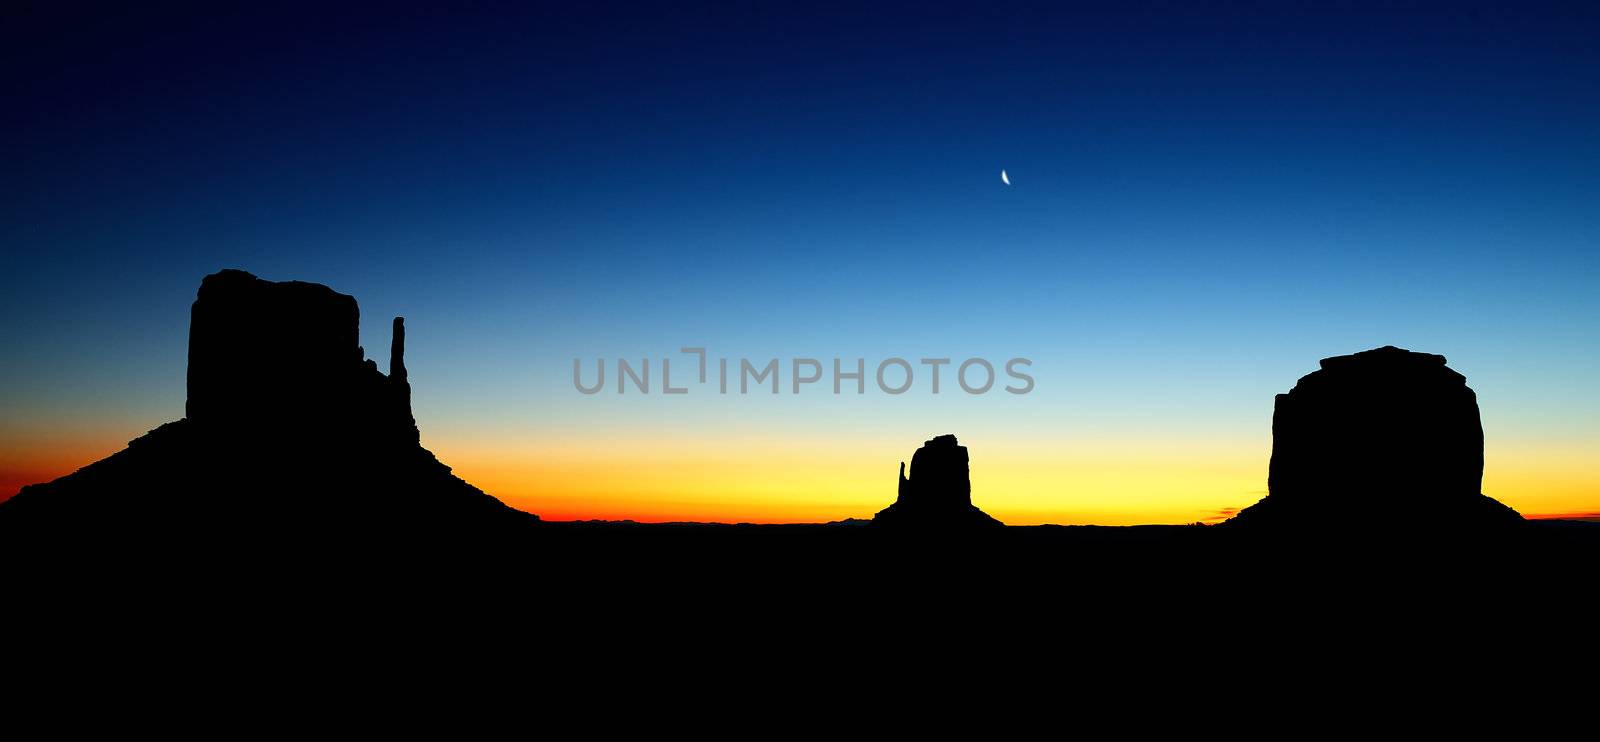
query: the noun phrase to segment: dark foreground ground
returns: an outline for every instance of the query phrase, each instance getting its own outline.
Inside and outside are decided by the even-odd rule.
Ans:
[[[641,524],[628,522],[546,522],[495,534],[355,534],[329,542],[218,530],[196,539],[134,539],[2,544],[10,595],[47,594],[41,605],[90,604],[99,616],[144,617],[172,610],[243,610],[242,621],[280,613],[289,616],[383,615],[385,627],[441,619],[561,625],[579,633],[620,621],[637,633],[676,624],[697,632],[711,626],[767,634],[797,623],[812,633],[874,613],[915,616],[914,625],[956,621],[1022,623],[1046,617],[1189,621],[1234,615],[1252,623],[1302,604],[1319,606],[1305,621],[1443,610],[1455,605],[1477,617],[1500,614],[1551,615],[1563,601],[1590,596],[1600,564],[1600,524],[1574,521],[1532,521],[1509,531],[1464,534],[1365,528],[1311,533],[1249,532],[1221,526],[1047,526],[905,533],[856,522],[822,525]]]
[[[1135,602],[1187,595],[1200,604],[1230,601],[1237,606],[1313,593],[1328,597],[1349,590],[1352,601],[1403,601],[1434,588],[1471,595],[1505,594],[1519,588],[1572,590],[1600,575],[1600,524],[1576,521],[1531,521],[1507,532],[1461,534],[1368,528],[1307,533],[1259,533],[1214,526],[1033,526],[974,531],[915,533],[887,532],[866,524],[794,525],[750,525],[587,523],[542,523],[540,538],[526,546],[533,562],[561,567],[546,574],[553,583],[571,582],[576,588],[599,583],[627,584],[688,594],[704,591],[720,597],[761,596],[793,586],[810,586],[822,592],[819,604],[838,597],[866,604],[896,592],[909,599],[964,593],[989,593],[996,606],[1018,601],[1071,602],[1074,595],[1093,602],[1103,597]]]
[[[617,698],[685,699],[705,714],[725,713],[728,698],[765,698],[768,721],[836,705],[895,703],[902,688],[920,688],[912,713],[927,722],[989,690],[1039,711],[1072,708],[1082,687],[1124,699],[1274,692],[1309,698],[1305,687],[1331,688],[1313,700],[1335,710],[1391,702],[1409,706],[1418,676],[1477,685],[1486,678],[1523,684],[1578,676],[1591,632],[1600,524],[1545,521],[1493,537],[1353,533],[1266,537],[1214,527],[1010,527],[980,532],[898,534],[863,525],[646,525],[627,523],[538,523],[515,538],[367,540],[340,546],[281,540],[240,545],[220,534],[202,541],[120,543],[115,550],[63,544],[5,544],[5,629],[12,673],[74,689],[90,674],[158,695],[236,701],[255,685],[346,705],[351,693],[423,694],[426,709],[440,688],[476,684],[516,692],[503,702],[555,716],[571,712],[559,698],[613,709]],[[304,708],[288,698],[279,709]]]
[[[1115,584],[1132,580],[1191,582],[1214,589],[1256,581],[1291,580],[1313,574],[1375,580],[1424,569],[1437,578],[1592,574],[1600,564],[1600,522],[1531,520],[1515,528],[1474,532],[1386,528],[1371,524],[1306,532],[1206,526],[1015,526],[986,529],[892,531],[859,520],[828,524],[646,524],[627,521],[536,522],[491,532],[360,528],[341,533],[234,530],[222,522],[202,533],[160,534],[55,532],[40,540],[14,530],[0,552],[12,577],[38,576],[68,582],[129,579],[151,584],[305,583],[374,584],[470,584],[480,580],[524,579],[547,587],[625,585],[649,589],[763,591],[783,581],[822,581],[843,588],[861,581],[887,586],[948,585],[963,580],[989,585]]]

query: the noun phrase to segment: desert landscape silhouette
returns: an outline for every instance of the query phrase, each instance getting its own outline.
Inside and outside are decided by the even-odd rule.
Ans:
[[[1579,693],[1600,543],[1600,209],[1600,3],[531,3],[8,3],[2,361],[0,366],[0,609],[13,732],[216,721],[339,733],[328,721],[416,723],[489,680],[473,711],[522,710],[525,727],[625,720],[709,730],[719,717],[855,722],[863,709],[940,722],[952,712],[1076,711],[1078,686],[1143,702],[1139,721],[1194,691],[1232,691],[1228,719],[1428,716],[1428,729],[1459,713],[1462,682],[1557,679]],[[1465,706],[1560,717],[1565,696]]]
[[[503,503],[459,478],[424,448],[411,410],[403,318],[394,318],[387,375],[359,346],[357,300],[316,283],[267,281],[231,268],[205,277],[191,309],[186,415],[131,442],[126,449],[56,480],[27,487],[0,506],[0,542],[39,553],[133,559],[203,551],[214,558],[242,560],[261,570],[294,569],[336,558],[430,558],[489,550],[560,549],[589,554],[586,563],[644,555],[724,555],[731,549],[779,554],[802,565],[905,542],[1006,544],[1039,550],[1111,548],[1151,555],[1259,544],[1360,542],[1363,549],[1461,547],[1600,539],[1600,526],[1573,522],[1526,522],[1515,511],[1482,494],[1483,434],[1475,394],[1441,356],[1386,347],[1330,358],[1276,399],[1268,496],[1219,525],[1120,527],[1068,526],[1007,527],[975,506],[967,450],[952,433],[936,434],[901,464],[895,500],[869,521],[784,525],[600,522],[547,523]]]

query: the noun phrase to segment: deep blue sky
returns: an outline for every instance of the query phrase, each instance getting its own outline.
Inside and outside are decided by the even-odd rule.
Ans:
[[[124,419],[131,435],[181,412],[187,307],[202,275],[223,267],[330,284],[363,302],[365,344],[382,361],[389,315],[411,316],[419,416],[442,430],[580,425],[597,417],[566,381],[572,357],[658,356],[690,343],[732,356],[1031,355],[1041,382],[1035,408],[963,410],[962,415],[1017,415],[1016,425],[1252,430],[1264,427],[1271,399],[1323,357],[1390,343],[1448,355],[1481,393],[1492,433],[1598,441],[1600,276],[1600,5],[1204,4],[936,8],[927,3],[831,9],[812,2],[715,9],[477,5],[466,11],[301,8],[236,14],[180,9],[5,10],[4,74],[0,410],[15,437],[80,419]],[[607,406],[609,424],[650,410]]]

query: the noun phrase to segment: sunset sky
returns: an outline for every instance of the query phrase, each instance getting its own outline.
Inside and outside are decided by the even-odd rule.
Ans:
[[[325,284],[359,299],[367,355],[386,364],[390,318],[404,314],[414,405],[424,444],[472,484],[548,519],[821,521],[870,516],[893,500],[898,469],[927,438],[952,432],[970,449],[974,503],[1006,523],[1178,523],[1217,519],[1265,494],[1273,399],[1327,357],[1387,345],[1444,355],[1478,393],[1486,435],[1485,492],[1530,516],[1600,512],[1600,6],[1573,4],[1227,4],[972,6],[968,13],[875,2],[867,9],[808,2],[710,10],[572,4],[451,11],[256,10],[202,15],[168,9],[101,13],[8,9],[3,12],[0,241],[0,495],[77,469],[183,412],[188,311],[201,277],[224,267]],[[715,382],[675,395],[625,393],[615,392],[615,359],[672,358],[674,385],[694,381],[684,346],[704,346],[712,358],[780,359],[782,393],[716,394]],[[953,381],[955,363],[1031,358],[1032,393],[967,395]],[[830,376],[792,395],[787,364],[794,358],[867,360],[867,393],[833,396]],[[886,357],[952,357],[934,396],[919,364],[911,392],[886,396],[870,377]],[[572,385],[572,359],[612,363],[603,393],[584,396]]]

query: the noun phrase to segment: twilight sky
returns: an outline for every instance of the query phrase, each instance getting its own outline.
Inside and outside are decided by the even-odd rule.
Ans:
[[[1485,491],[1530,515],[1600,511],[1600,8],[1533,4],[1164,4],[936,9],[929,2],[852,8],[807,2],[745,10],[476,4],[451,12],[406,9],[213,11],[3,10],[0,248],[0,494],[71,471],[182,412],[188,308],[202,276],[224,267],[327,284],[360,300],[368,354],[385,363],[390,317],[407,316],[409,369],[424,443],[474,485],[547,517],[784,521],[866,517],[892,500],[898,463],[934,434],[955,433],[971,449],[975,503],[1008,523],[1193,522],[1251,503],[1264,493],[1273,398],[1324,358],[1387,344],[1446,355],[1478,393],[1488,440]],[[832,396],[830,379],[790,395],[789,358],[890,358],[1032,358],[1033,393],[965,395],[944,375],[942,390]],[[571,384],[572,359],[673,358],[675,384],[692,376],[680,346],[705,346],[713,358],[781,359],[784,394],[580,395]]]

